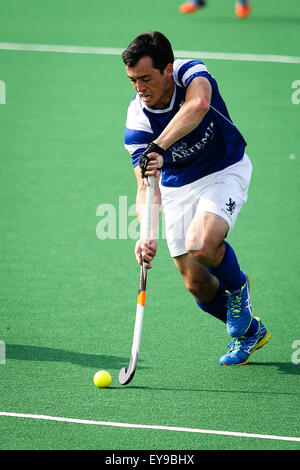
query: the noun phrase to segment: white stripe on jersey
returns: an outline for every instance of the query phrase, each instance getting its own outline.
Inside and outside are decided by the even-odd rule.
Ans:
[[[147,132],[149,133],[153,133],[150,123],[148,118],[143,111],[142,107],[141,102],[138,95],[131,101],[129,106],[127,114],[126,127],[130,129]]]
[[[183,76],[182,79],[184,86],[186,86],[186,81],[194,74],[198,72],[207,72],[207,67],[203,64],[197,64],[189,69]]]
[[[219,111],[214,107],[211,104],[210,107],[211,108],[215,111],[221,116],[229,123],[235,127],[236,127],[233,123],[232,121],[231,121]]]
[[[178,74],[181,67],[185,64],[192,61],[192,59],[176,59],[173,64],[173,76],[176,83],[181,86],[181,84],[178,79]],[[185,87],[185,83],[188,78],[193,74],[197,72],[199,72],[208,71],[206,66],[203,64],[198,64],[188,69],[188,70],[183,76],[182,80]]]
[[[125,148],[131,155],[137,150],[142,149],[146,149],[148,145],[149,144],[134,144],[130,145],[124,144]]]

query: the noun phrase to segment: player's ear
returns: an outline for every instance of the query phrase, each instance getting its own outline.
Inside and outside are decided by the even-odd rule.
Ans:
[[[173,64],[171,63],[169,63],[166,67],[164,71],[164,74],[167,76],[172,76],[173,72]]]

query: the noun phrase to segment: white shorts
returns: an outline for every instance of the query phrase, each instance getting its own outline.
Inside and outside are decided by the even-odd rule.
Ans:
[[[161,196],[165,227],[165,234],[169,250],[172,257],[175,257],[187,253],[185,246],[185,240],[187,231],[194,217],[197,212],[209,212],[220,216],[227,221],[229,228],[228,234],[232,231],[238,215],[243,205],[247,201],[248,190],[251,178],[252,169],[252,165],[248,156],[245,153],[242,160],[220,171],[213,173],[187,185],[180,187],[167,187],[160,185]]]

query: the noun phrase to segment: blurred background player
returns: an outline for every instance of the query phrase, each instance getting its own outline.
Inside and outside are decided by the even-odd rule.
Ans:
[[[188,13],[192,13],[196,11],[205,7],[206,5],[206,1],[204,0],[189,0],[189,1],[182,4],[179,9],[180,12],[185,14]],[[251,6],[248,0],[237,0],[235,6],[235,10],[236,16],[240,18],[244,18],[248,17],[251,11]]]

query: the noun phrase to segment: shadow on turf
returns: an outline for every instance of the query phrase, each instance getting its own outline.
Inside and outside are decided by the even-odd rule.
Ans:
[[[254,362],[248,364],[248,367],[263,366],[274,366],[278,367],[278,371],[282,373],[294,375],[299,375],[300,373],[300,364],[298,365],[294,364],[291,362]]]
[[[159,387],[141,386],[128,385],[124,388],[130,389],[164,391],[171,392],[169,391],[176,392],[200,392],[232,394],[245,394],[268,395],[289,395],[296,396],[300,395],[300,393],[294,392],[276,392],[245,390],[234,390],[210,389],[192,388],[194,389],[188,388],[165,388]],[[120,389],[120,387],[110,387],[110,388]]]
[[[6,344],[6,355],[7,359],[11,359],[27,361],[54,362],[65,362],[87,367],[96,368],[120,369],[124,366],[127,367],[129,362],[129,357],[122,357],[109,355],[93,354],[76,352],[60,349],[37,346],[16,344]],[[139,369],[144,369],[140,364],[139,360]]]

